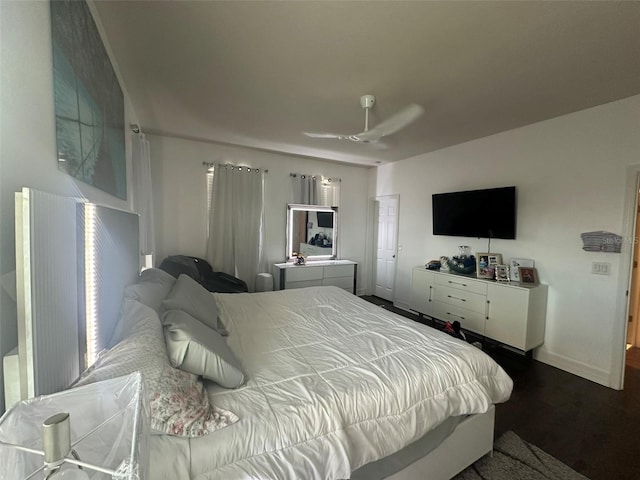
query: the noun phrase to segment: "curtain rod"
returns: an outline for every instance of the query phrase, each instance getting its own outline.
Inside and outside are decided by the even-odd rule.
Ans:
[[[318,177],[324,177],[321,175],[314,175],[291,172],[289,175],[291,176],[289,177],[295,177],[299,176],[304,179],[305,177],[309,177],[314,179]],[[336,178],[326,177],[329,182],[335,181],[340,182],[341,182],[341,178]]]
[[[237,169],[239,170],[246,169],[249,171],[254,171],[258,174],[261,170],[262,169],[256,168],[254,168],[246,166],[237,166],[229,163],[225,164],[217,164],[209,162],[204,162],[203,160],[202,165],[208,168],[214,167],[217,165],[221,165],[227,168],[229,167],[233,169]],[[264,174],[268,173],[268,169],[263,169]]]

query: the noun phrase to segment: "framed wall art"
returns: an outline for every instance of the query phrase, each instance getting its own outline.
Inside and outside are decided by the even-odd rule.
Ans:
[[[86,1],[59,0],[50,2],[53,52],[53,83],[58,167],[75,178],[122,199],[127,199],[125,138],[124,97],[120,85]]]

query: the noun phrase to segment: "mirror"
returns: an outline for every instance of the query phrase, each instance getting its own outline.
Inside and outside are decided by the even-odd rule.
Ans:
[[[311,205],[289,204],[287,211],[287,240],[286,253],[287,261],[295,259],[294,253],[301,253],[309,261],[335,259],[337,255],[337,207]]]

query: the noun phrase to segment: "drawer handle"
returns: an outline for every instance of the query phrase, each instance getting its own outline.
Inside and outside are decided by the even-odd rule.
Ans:
[[[457,297],[451,295],[447,295],[449,299],[450,298],[451,298],[463,301],[464,302],[466,302],[466,299],[465,298]]]
[[[448,283],[453,284],[460,285],[466,287],[467,285],[467,284],[459,282],[455,282],[450,280],[448,280]]]
[[[429,295],[428,302],[431,302],[432,300],[432,290],[433,288],[430,284],[429,289]]]
[[[448,315],[456,317],[462,320],[466,319],[465,318],[465,317],[454,314],[450,312],[446,312],[447,314]]]

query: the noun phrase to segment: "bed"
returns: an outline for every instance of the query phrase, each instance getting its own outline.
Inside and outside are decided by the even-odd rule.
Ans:
[[[492,360],[476,347],[369,303],[335,286],[260,293],[212,294],[217,308],[217,326],[227,333],[225,343],[245,375],[241,386],[229,389],[206,379],[203,384],[210,405],[233,418],[228,425],[201,436],[153,435],[150,442],[150,478],[207,480],[220,479],[273,479],[411,478],[411,469],[426,469],[432,478],[448,478],[490,450],[493,436],[493,404],[508,400],[513,385],[509,376]],[[448,456],[442,447],[451,443]],[[443,470],[433,476],[433,469]]]
[[[396,480],[414,478],[447,479],[492,449],[495,404],[508,400],[513,382],[499,366],[477,348],[431,328],[384,310],[333,286],[259,293],[211,294],[198,285],[181,302],[175,302],[179,285],[193,280],[186,276],[175,278],[159,269],[144,270],[133,285],[128,285],[137,274],[137,243],[114,241],[114,231],[98,228],[92,245],[114,244],[121,247],[103,253],[96,265],[114,262],[113,256],[118,254],[129,268],[125,274],[100,269],[95,295],[102,307],[91,310],[100,334],[95,348],[107,347],[73,386],[77,386],[142,371],[151,411],[150,424],[157,433],[150,438],[150,480],[197,480],[247,478],[361,479],[390,478]],[[48,373],[63,385],[70,374],[54,359],[62,351],[53,337],[46,348],[38,350],[38,363],[57,365]],[[189,324],[200,334],[180,338],[180,324]],[[45,287],[58,281],[40,269]],[[45,305],[71,301],[65,298],[44,298]],[[138,231],[127,215],[125,223],[134,236]],[[68,281],[64,291],[77,291],[77,284]],[[68,315],[68,324],[78,325],[78,316]],[[56,320],[57,330],[68,332],[68,327]],[[205,345],[201,338],[215,336],[215,342]],[[77,351],[68,350],[66,357],[79,359]],[[32,256],[32,266],[47,264]],[[78,304],[79,312],[95,303]],[[210,375],[212,368],[223,376]],[[185,357],[176,359],[176,351]]]

